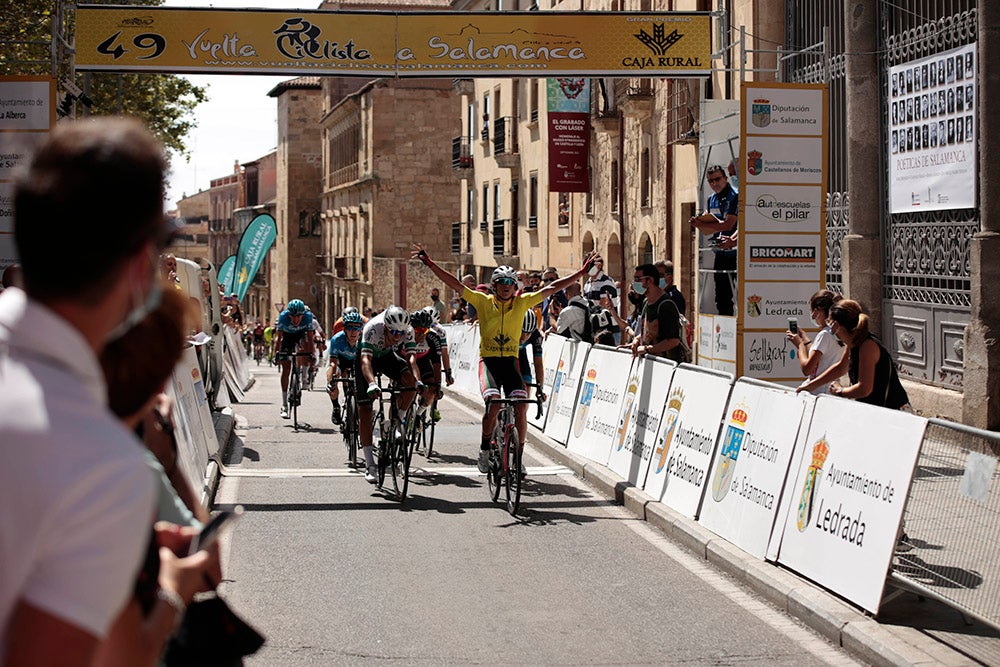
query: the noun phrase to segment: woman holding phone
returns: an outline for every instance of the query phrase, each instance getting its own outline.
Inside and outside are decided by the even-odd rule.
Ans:
[[[804,332],[800,331],[794,319],[789,322],[796,326],[786,331],[786,339],[796,346],[798,361],[803,374],[810,382],[840,360],[840,344],[829,327],[829,316],[831,307],[841,299],[840,295],[826,289],[816,292],[810,299],[809,304],[811,316],[816,325],[822,327],[814,339],[810,341]],[[828,392],[829,382],[815,386],[809,391],[816,396]]]

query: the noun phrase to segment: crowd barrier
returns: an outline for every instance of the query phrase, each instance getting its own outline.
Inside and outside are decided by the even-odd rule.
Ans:
[[[939,597],[996,626],[1000,597],[1000,569],[993,552],[1000,516],[996,477],[1000,435],[969,431],[958,425],[824,395],[797,394],[786,387],[692,365],[647,358],[635,359],[626,351],[550,336],[543,345],[547,402],[544,416],[531,423],[575,454],[605,466],[659,502],[691,518],[749,554],[779,564],[823,586],[873,614],[878,612],[892,564],[892,576],[947,590]],[[448,328],[457,390],[478,399],[478,327],[455,323]],[[928,550],[905,556],[897,553],[897,538],[905,510],[909,541]],[[954,443],[959,434],[976,442]],[[933,554],[935,565],[925,567],[928,554]]]

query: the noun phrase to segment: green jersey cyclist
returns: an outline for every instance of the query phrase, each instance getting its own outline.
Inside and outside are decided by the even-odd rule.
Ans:
[[[478,467],[481,473],[488,472],[489,443],[501,405],[491,403],[490,399],[499,397],[502,393],[509,398],[526,398],[527,394],[518,361],[520,342],[525,313],[548,297],[580,279],[600,257],[595,251],[586,255],[582,266],[578,271],[553,282],[538,291],[517,294],[517,272],[509,266],[499,266],[494,270],[491,280],[493,294],[485,294],[470,289],[431,260],[421,244],[414,244],[412,258],[420,260],[448,287],[456,291],[477,310],[480,329],[480,356],[479,373],[482,396],[488,407],[483,416],[481,445],[478,460]],[[521,448],[526,437],[527,404],[517,404],[515,413]]]

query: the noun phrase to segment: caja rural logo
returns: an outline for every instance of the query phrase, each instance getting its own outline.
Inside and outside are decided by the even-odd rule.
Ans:
[[[713,499],[717,502],[722,501],[728,493],[736,468],[736,464],[746,432],[746,427],[749,417],[744,405],[740,404],[732,411],[722,445],[720,449],[716,468],[712,483],[712,491]]]
[[[634,56],[622,58],[622,65],[626,67],[635,67],[640,69],[652,67],[701,67],[701,58],[680,56],[672,57],[666,56],[667,51],[685,37],[675,29],[669,34],[665,34],[664,23],[654,23],[651,35],[643,28],[633,35],[636,39],[652,52],[654,57],[646,56]]]

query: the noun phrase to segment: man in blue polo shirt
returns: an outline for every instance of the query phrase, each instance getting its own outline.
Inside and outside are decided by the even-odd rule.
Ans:
[[[709,185],[714,193],[708,199],[706,211],[700,215],[691,217],[688,222],[705,234],[711,234],[710,244],[714,252],[715,299],[718,314],[729,316],[735,315],[733,286],[737,268],[737,252],[728,242],[738,231],[738,191],[729,184],[725,169],[719,165],[709,166],[706,174]]]

